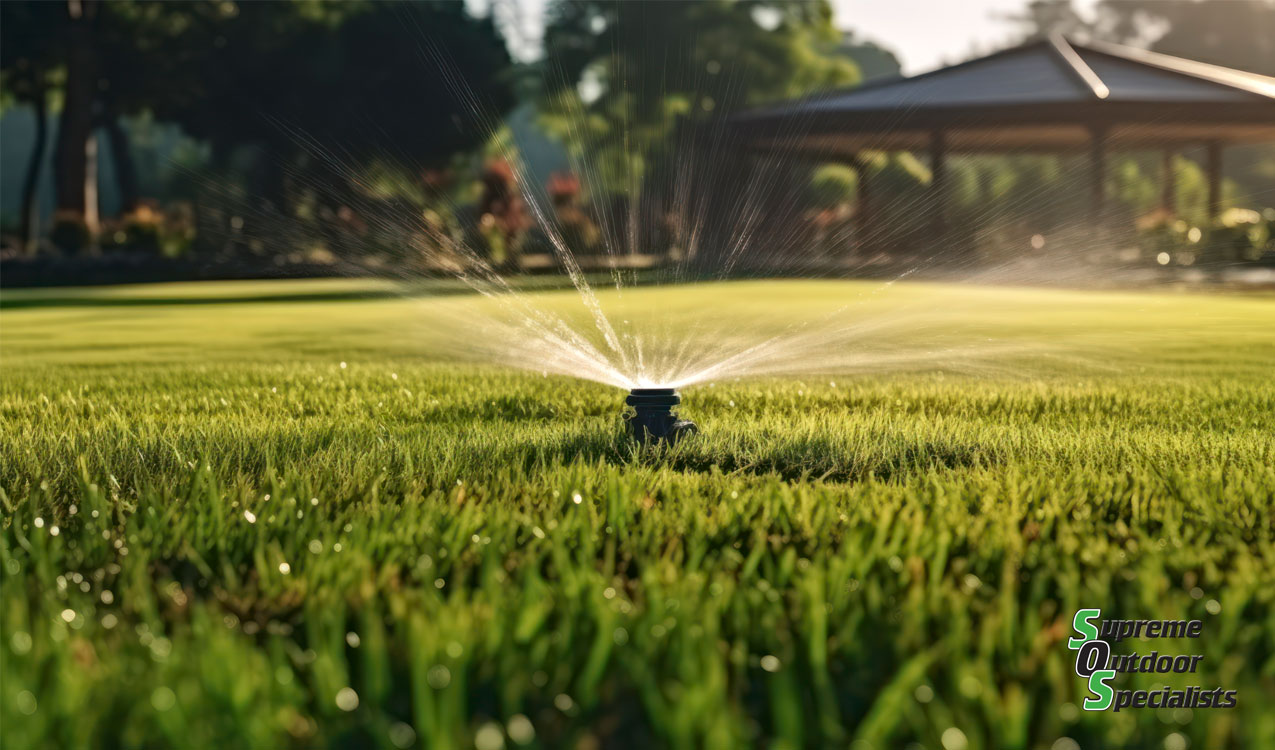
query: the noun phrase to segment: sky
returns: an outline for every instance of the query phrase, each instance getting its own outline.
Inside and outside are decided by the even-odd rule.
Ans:
[[[912,75],[966,59],[976,52],[988,52],[1004,46],[1012,36],[1013,25],[1003,20],[1004,16],[1021,14],[1027,0],[831,0],[838,28],[848,29],[891,50],[899,57],[905,74]],[[1089,15],[1098,0],[1073,0],[1073,6],[1083,15]]]
[[[1004,16],[1021,12],[1028,0],[831,0],[836,25],[878,43],[894,52],[899,57],[905,74],[912,75],[968,58],[975,52],[985,52],[1001,47],[1012,35],[1013,25],[1003,20]],[[532,59],[536,55],[541,32],[541,20],[546,0],[466,0],[476,13],[484,13],[494,5],[503,30],[511,36],[510,49],[521,59]],[[1091,12],[1098,0],[1073,0],[1074,6],[1083,14]]]

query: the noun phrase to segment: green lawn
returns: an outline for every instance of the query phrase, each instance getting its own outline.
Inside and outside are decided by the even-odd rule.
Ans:
[[[391,285],[326,281],[196,284],[4,293],[0,299],[0,474],[4,519],[0,542],[0,725],[5,749],[98,747],[791,747],[922,748],[1275,747],[1275,349],[1275,297],[1085,292],[861,282],[751,282],[602,294],[615,319],[671,335],[677,327],[743,339],[778,332],[851,299],[865,335],[807,347],[799,375],[717,380],[684,388],[682,410],[703,432],[671,450],[637,451],[622,435],[620,389],[467,359],[465,320],[493,304],[471,295],[399,296]],[[1066,640],[1079,607],[1101,607],[1109,618],[1201,618],[1200,641],[1125,641],[1116,652],[1204,653],[1197,675],[1120,675],[1115,687],[1222,686],[1239,690],[1237,709],[1086,711]],[[566,312],[580,307],[570,291],[537,291],[537,304]]]

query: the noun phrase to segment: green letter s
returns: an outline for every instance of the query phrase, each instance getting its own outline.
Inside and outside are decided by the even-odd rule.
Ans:
[[[1095,609],[1081,609],[1077,611],[1073,619],[1073,629],[1083,637],[1068,639],[1068,649],[1077,649],[1085,643],[1098,638],[1098,629],[1088,621],[1100,616],[1102,610],[1094,608]]]
[[[1083,709],[1091,711],[1098,711],[1105,710],[1111,706],[1114,695],[1112,688],[1106,684],[1106,680],[1115,678],[1115,670],[1099,670],[1092,673],[1089,679],[1088,688],[1097,698],[1086,697],[1083,702]]]

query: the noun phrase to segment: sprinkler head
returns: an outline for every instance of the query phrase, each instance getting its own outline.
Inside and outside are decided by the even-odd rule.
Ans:
[[[673,444],[684,436],[698,432],[697,426],[689,420],[679,420],[672,409],[680,403],[680,397],[674,388],[633,388],[624,403],[634,408],[634,413],[625,417],[630,431],[635,439],[642,443],[666,441]]]

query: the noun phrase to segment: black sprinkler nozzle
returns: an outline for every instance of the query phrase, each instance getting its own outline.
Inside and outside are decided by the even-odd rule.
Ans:
[[[625,417],[630,431],[634,438],[642,443],[666,441],[673,444],[684,436],[698,432],[698,428],[692,421],[679,419],[672,409],[680,403],[680,397],[674,388],[633,388],[624,402],[635,411]]]

